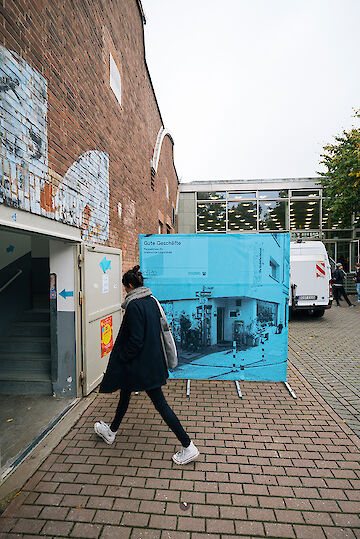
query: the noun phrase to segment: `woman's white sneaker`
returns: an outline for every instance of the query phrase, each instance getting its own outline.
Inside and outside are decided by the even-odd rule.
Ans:
[[[116,434],[116,433],[111,431],[110,427],[105,422],[101,421],[100,422],[96,422],[94,425],[94,429],[95,433],[103,439],[106,443],[110,445],[114,442]]]
[[[186,448],[184,447],[178,452],[173,455],[172,459],[175,463],[179,465],[183,465],[195,460],[199,456],[199,452],[197,448],[192,441],[191,441],[190,445]]]

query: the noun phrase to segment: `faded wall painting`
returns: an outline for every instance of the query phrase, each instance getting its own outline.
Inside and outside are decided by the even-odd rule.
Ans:
[[[161,303],[171,326],[178,350],[179,365],[171,374],[171,378],[203,379],[286,381],[290,238],[288,234],[189,234],[140,236],[140,263],[146,284]]]
[[[109,158],[106,153],[95,150],[88,151],[78,157],[62,178],[48,168],[47,98],[47,80],[14,52],[9,51],[0,45],[0,107],[1,113],[0,136],[0,201],[10,206],[51,218],[82,229],[83,238],[88,242],[107,243],[109,236]]]

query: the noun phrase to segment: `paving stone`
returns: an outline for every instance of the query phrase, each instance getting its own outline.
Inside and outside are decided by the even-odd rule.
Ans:
[[[132,528],[128,528],[120,526],[116,526],[106,525],[103,529],[101,535],[101,539],[129,539],[132,531]],[[136,535],[138,536],[133,536],[136,537],[141,537],[141,535]]]
[[[43,528],[41,532],[42,535],[48,535],[52,536],[55,535],[68,536],[69,533],[73,525],[72,523],[68,522],[61,522],[57,520],[55,521],[48,520]]]
[[[294,524],[294,530],[297,538],[302,539],[325,539],[325,535],[321,527],[317,526],[304,525],[300,525]]]
[[[76,509],[70,509],[69,513],[67,514],[66,519],[71,521],[78,522],[91,522],[94,516],[96,510],[92,509],[78,508]]]
[[[139,526],[143,527],[147,526],[150,517],[149,514],[139,513],[125,512],[121,521],[122,525],[139,527]]]
[[[28,519],[20,518],[16,523],[14,527],[11,528],[12,533],[39,533],[41,529],[42,529],[46,522],[45,520],[33,519]]]
[[[72,537],[78,537],[88,539],[94,539],[98,538],[100,534],[102,529],[101,525],[86,523],[76,523],[70,535]]]
[[[296,537],[293,529],[291,525],[290,524],[276,523],[271,523],[265,522],[264,527],[265,525],[265,530],[267,535],[279,538],[281,537],[290,538]]]
[[[283,384],[268,382],[241,382],[243,398],[239,399],[231,381],[192,381],[190,400],[186,395],[186,380],[170,380],[165,389],[166,397],[199,446],[201,453],[199,460],[184,467],[176,466],[170,459],[178,443],[143,393],[133,399],[115,444],[111,447],[93,438],[92,425],[96,417],[111,417],[117,404],[117,395],[98,396],[82,417],[28,482],[24,493],[15,498],[0,521],[0,535],[31,537],[42,535],[79,537],[171,539],[225,539],[236,536],[332,539],[357,536],[359,527],[360,495],[359,440],[355,435],[360,396],[356,350],[360,348],[360,338],[357,331],[359,309],[347,310],[340,309],[338,314],[329,310],[321,320],[301,318],[290,323],[288,378],[299,399],[293,400]],[[188,508],[185,512],[180,502],[186,502]]]

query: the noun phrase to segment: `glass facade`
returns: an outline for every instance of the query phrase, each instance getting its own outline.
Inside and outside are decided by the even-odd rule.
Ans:
[[[311,190],[303,189],[301,190],[292,190],[292,197],[319,197],[320,193],[321,192],[317,189],[318,190]]]
[[[288,198],[288,190],[284,189],[282,190],[275,190],[259,191],[259,199],[271,199],[284,198]]]
[[[321,239],[325,244],[330,257],[335,261],[342,260],[347,271],[352,271],[355,263],[359,258],[360,216],[351,216],[345,221],[335,221],[326,207],[326,200],[321,189],[311,188],[291,189],[291,187],[282,189],[268,189],[246,190],[240,186],[239,190],[217,191],[196,191],[196,232],[238,233],[243,232],[290,232],[292,239],[301,239],[308,240]]]
[[[228,229],[233,231],[248,230],[256,230],[257,226],[257,209],[256,202],[252,202],[228,202]]]
[[[224,192],[197,192],[197,196],[198,200],[222,200],[226,198],[226,193]]]
[[[320,200],[295,200],[297,201],[290,200],[290,230],[320,230]]]
[[[276,190],[240,191],[220,192],[216,191],[210,192],[197,192],[197,232],[217,232],[234,232],[243,230],[254,231],[299,231],[317,231],[335,228],[327,209],[322,210],[322,201],[321,190],[311,189],[292,190],[286,189]],[[344,223],[338,222],[335,227],[340,229],[345,228]]]
[[[197,232],[226,232],[226,204],[220,203],[215,203],[207,202],[205,203],[198,203],[197,210]]]
[[[229,192],[228,195],[228,199],[231,200],[252,200],[256,199],[256,192]]]
[[[274,231],[283,231],[287,229],[287,217],[288,201],[259,201],[259,230]]]

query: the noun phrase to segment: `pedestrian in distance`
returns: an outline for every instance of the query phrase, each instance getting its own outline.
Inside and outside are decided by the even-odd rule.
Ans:
[[[338,307],[340,305],[339,301],[341,298],[342,295],[350,308],[354,306],[350,301],[346,293],[344,286],[344,279],[346,278],[346,274],[341,263],[337,263],[336,268],[332,275],[332,287],[334,298]]]
[[[357,291],[357,300],[360,304],[360,263],[355,263],[355,274],[354,279]]]
[[[139,265],[123,274],[122,282],[127,293],[122,307],[125,311],[121,326],[112,351],[110,355],[108,366],[100,386],[100,393],[111,393],[120,389],[120,396],[115,415],[110,426],[103,421],[95,422],[94,431],[108,444],[112,444],[128,407],[132,392],[145,391],[165,422],[174,433],[182,445],[181,450],[174,454],[172,458],[176,464],[186,464],[196,459],[200,453],[185,431],[176,415],[167,402],[161,390],[169,375],[164,354],[161,338],[160,312],[158,305],[149,288],[143,286],[143,278]]]

